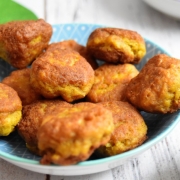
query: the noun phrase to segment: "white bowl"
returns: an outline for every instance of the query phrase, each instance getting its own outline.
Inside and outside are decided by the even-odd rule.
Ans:
[[[180,19],[180,0],[142,0],[145,2],[149,5],[155,9],[159,11],[175,18]]]

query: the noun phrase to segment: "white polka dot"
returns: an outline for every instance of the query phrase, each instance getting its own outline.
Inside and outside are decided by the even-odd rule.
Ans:
[[[84,31],[86,29],[85,26],[81,26],[81,30]]]
[[[71,30],[71,26],[69,26],[66,28],[69,32]]]
[[[56,32],[57,30],[57,28],[53,27],[53,32]]]

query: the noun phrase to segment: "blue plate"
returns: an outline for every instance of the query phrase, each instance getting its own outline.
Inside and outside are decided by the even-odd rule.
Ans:
[[[180,115],[179,117],[180,110],[172,114],[160,115],[141,112],[143,116],[148,127],[148,138],[146,142],[140,146],[134,149],[121,154],[110,157],[99,159],[95,159],[92,157],[88,160],[80,163],[76,165],[68,166],[61,166],[49,165],[47,166],[39,164],[40,157],[37,156],[28,151],[26,147],[24,142],[16,132],[13,133],[7,137],[0,137],[0,157],[16,165],[29,170],[41,173],[56,175],[78,175],[89,174],[107,170],[118,166],[122,164],[129,159],[130,159],[148,149],[155,144],[167,136],[173,129],[179,121]],[[88,37],[93,30],[97,28],[102,26],[98,25],[88,24],[61,24],[57,25],[53,25],[53,35],[50,42],[56,42],[69,39],[73,39],[82,45],[86,45]],[[145,38],[147,52],[141,63],[135,66],[140,70],[148,60],[152,57],[157,54],[163,53],[168,54],[163,49],[154,43],[146,39]],[[0,60],[0,80],[7,76],[14,69],[4,61]]]

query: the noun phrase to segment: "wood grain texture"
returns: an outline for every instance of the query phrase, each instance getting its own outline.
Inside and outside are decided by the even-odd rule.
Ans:
[[[0,180],[31,180],[29,179],[34,180],[45,180],[45,175],[43,174],[36,173],[26,170],[23,169],[19,167],[13,165],[1,159],[0,160]]]
[[[151,8],[140,0],[110,0],[90,0],[92,1],[84,0],[42,0],[37,4],[37,0],[16,0],[31,8],[41,18],[45,18],[50,24],[67,23],[86,23],[101,24],[109,26],[135,30],[145,37],[156,43],[163,48],[173,56],[180,59],[180,21],[171,18]],[[124,163],[124,165],[119,166],[111,170],[90,175],[69,177],[71,176],[50,176],[50,180],[180,180],[180,137],[179,139],[180,131],[180,122],[173,131],[163,140],[148,150],[131,160]],[[0,179],[12,180],[11,179],[17,180],[22,179],[30,180],[35,179],[41,180],[46,178],[44,175],[24,170],[8,163],[0,159]]]

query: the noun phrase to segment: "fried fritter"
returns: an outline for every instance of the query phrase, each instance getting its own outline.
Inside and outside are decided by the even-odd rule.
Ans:
[[[22,104],[23,106],[31,103],[34,102],[39,99],[42,99],[42,96],[33,89],[30,84],[30,69],[28,68],[24,68],[26,69],[17,70],[13,71],[9,76],[5,77],[2,81],[2,83],[7,85],[13,88],[18,94],[22,102]]]
[[[9,22],[5,24],[0,25],[0,57],[2,58],[14,67],[20,69],[27,67],[48,45],[49,42],[52,34],[52,29],[51,25],[47,23],[44,20],[40,19],[38,20],[16,21]]]
[[[22,108],[22,104],[20,99],[18,95],[15,90],[8,86],[4,84],[0,83],[0,136],[5,136],[9,135],[12,131],[14,131],[15,126],[17,125],[21,118],[22,113],[21,112]]]
[[[135,148],[136,147],[142,144],[147,138],[146,133],[147,135],[147,126],[141,115],[132,105],[127,102],[117,101],[113,101],[109,102],[102,102],[98,104],[100,104],[111,111],[113,116],[115,128],[113,132],[109,141],[103,146],[97,149],[96,153],[101,156],[103,157],[116,155]]]
[[[155,56],[148,61],[140,72],[136,77],[131,80],[127,87],[126,95],[130,103],[132,103],[136,107],[141,110],[153,113],[171,113],[177,111],[180,107],[180,61],[167,55],[163,54],[160,54]]]
[[[59,112],[61,108],[63,108],[71,106],[70,104],[64,101],[58,100],[40,100],[31,104],[24,106],[22,110],[22,118],[20,122],[19,122],[17,126],[17,130],[20,135],[24,140],[26,143],[26,147],[32,152],[38,155],[41,155],[41,153],[38,148],[37,135],[38,130],[44,118],[48,112],[51,112],[57,108],[58,108]]]
[[[121,64],[117,65],[109,64],[104,64],[95,70],[95,78],[94,83],[90,91],[87,96],[87,100],[91,102],[95,102],[114,101],[120,101],[120,100],[124,101],[126,100],[125,93],[124,95],[127,86],[130,80],[136,76],[139,72],[135,67],[134,65],[130,64]]]
[[[38,93],[42,94],[46,98],[54,98],[60,96],[68,102],[71,102],[85,97],[90,90],[94,82],[94,71],[90,65],[80,54],[75,51],[68,49],[52,49],[48,50],[40,56],[32,63],[31,72],[31,84]]]
[[[59,42],[50,44],[48,47],[48,49],[54,48],[56,49],[60,48],[61,49],[71,49],[76,51],[87,60],[94,70],[95,69],[99,66],[98,65],[96,61],[88,52],[85,46],[78,44],[75,40],[69,39],[71,40],[66,40]]]
[[[46,116],[38,132],[38,145],[39,149],[43,152],[43,157],[40,162],[43,164],[47,164],[52,163],[62,165],[66,165],[75,164],[81,161],[88,159],[95,149],[102,145],[107,143],[114,128],[112,113],[108,110],[99,105],[91,103],[84,103],[86,102],[73,105],[73,107],[67,108],[62,111],[53,111],[53,113]]]
[[[111,63],[131,63],[135,64],[139,63],[141,59],[142,59],[146,52],[146,48],[144,40],[141,35],[134,31],[116,28],[96,28],[90,35],[87,42],[87,49],[90,54],[96,58],[103,61]]]

